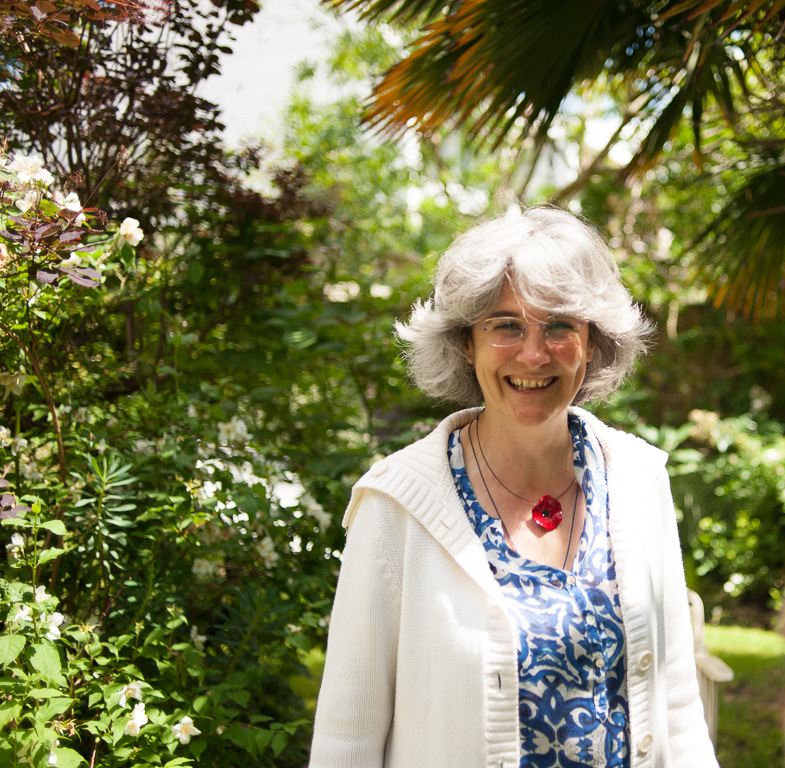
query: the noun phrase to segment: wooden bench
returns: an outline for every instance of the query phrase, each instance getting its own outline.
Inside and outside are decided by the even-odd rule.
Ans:
[[[734,677],[734,672],[727,664],[717,657],[710,655],[705,644],[704,629],[705,620],[703,603],[699,595],[692,590],[688,590],[688,594],[692,623],[695,659],[697,668],[700,694],[702,700],[712,742],[716,745],[718,714],[719,684],[732,681]]]

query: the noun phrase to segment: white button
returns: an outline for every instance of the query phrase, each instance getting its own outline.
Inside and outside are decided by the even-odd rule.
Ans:
[[[568,574],[566,581],[569,586],[573,586],[576,582],[576,580],[574,576],[570,574],[569,576]]]
[[[597,658],[596,656],[594,663],[596,668],[602,668],[606,665],[603,657],[599,656]]]
[[[646,651],[639,657],[638,664],[638,668],[641,672],[645,672],[651,667],[653,660],[653,655],[650,651]]]
[[[380,461],[373,464],[369,471],[372,476],[378,477],[385,473],[389,468],[387,463],[383,461]]]
[[[638,751],[641,755],[648,753],[652,746],[653,742],[653,737],[651,733],[647,733],[639,740],[637,747]]]

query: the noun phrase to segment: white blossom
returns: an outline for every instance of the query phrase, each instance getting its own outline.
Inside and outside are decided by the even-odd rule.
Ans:
[[[41,585],[35,588],[35,592],[34,599],[36,603],[40,603],[44,602],[52,597],[52,596],[47,593],[45,586]]]
[[[301,496],[299,501],[301,506],[316,520],[320,531],[326,531],[332,523],[331,515],[325,511],[323,507],[307,492]]]
[[[30,208],[38,203],[40,198],[40,193],[36,190],[30,190],[23,197],[16,200],[15,205],[22,213],[26,213]]]
[[[386,299],[390,298],[392,294],[392,289],[390,286],[383,284],[372,284],[370,288],[370,295],[375,298]]]
[[[28,441],[25,437],[17,436],[12,439],[10,447],[12,455],[18,455],[22,453],[28,446]]]
[[[24,155],[20,153],[16,153],[14,159],[8,166],[8,170],[16,174],[20,183],[27,184],[39,182],[48,187],[54,181],[54,177],[44,168],[44,159],[38,154]]]
[[[134,706],[130,719],[126,724],[124,729],[126,734],[132,736],[138,736],[141,728],[148,723],[148,717],[145,712],[145,704],[141,702]]]
[[[23,373],[17,372],[5,372],[0,374],[0,386],[3,386],[6,390],[4,397],[5,400],[9,394],[16,396],[20,395],[28,377]]]
[[[247,442],[250,436],[248,432],[246,424],[239,417],[235,416],[227,423],[219,422],[218,424],[219,442]]]
[[[30,606],[26,605],[17,605],[17,612],[11,622],[15,623],[27,622],[32,621],[31,609]]]
[[[85,217],[82,212],[83,208],[76,192],[71,192],[65,196],[61,193],[56,191],[53,196],[53,201],[62,208],[79,214],[73,219],[72,224],[78,227],[85,222]]]
[[[190,634],[191,640],[194,646],[199,650],[203,650],[206,639],[206,636],[198,633],[198,629],[196,625],[192,625],[190,630]]]
[[[7,428],[1,425],[0,426],[0,447],[3,447],[11,442],[11,431]]]
[[[218,563],[201,558],[195,558],[192,565],[192,572],[198,581],[205,581],[215,576],[220,567]]]
[[[65,618],[64,615],[58,612],[53,612],[50,617],[45,617],[44,622],[46,625],[47,631],[45,637],[52,641],[56,641],[61,636],[59,628],[63,623]]]
[[[201,731],[196,728],[193,724],[193,720],[188,716],[184,716],[178,724],[172,726],[172,732],[182,745],[190,742],[192,736],[196,736],[201,734]]]
[[[20,471],[25,480],[30,481],[35,481],[43,479],[43,475],[40,471],[36,461],[31,461],[20,465]]]
[[[256,551],[266,567],[273,568],[280,557],[275,550],[273,540],[268,536],[255,546]]]
[[[73,268],[81,266],[82,262],[82,257],[76,253],[72,253],[67,259],[64,260],[60,263],[60,267]]]
[[[131,698],[141,701],[142,699],[141,687],[142,683],[139,681],[133,681],[125,686],[120,692],[119,705],[121,707],[125,707],[128,699]]]
[[[132,246],[137,246],[144,236],[143,230],[140,228],[138,220],[129,217],[124,220],[121,225],[118,232],[119,237],[118,241],[121,246],[126,242]]]
[[[325,295],[330,301],[342,303],[347,302],[359,296],[360,288],[359,284],[353,281],[346,281],[324,285],[323,291]]]
[[[8,558],[16,558],[20,556],[25,543],[24,537],[18,533],[13,533],[11,537],[11,543],[6,545],[7,554]]]

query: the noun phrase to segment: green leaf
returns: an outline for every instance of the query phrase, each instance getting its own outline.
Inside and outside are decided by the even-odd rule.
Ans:
[[[2,525],[7,526],[27,528],[32,528],[33,524],[32,522],[19,517],[15,517],[11,518],[6,518],[2,520]]]
[[[60,768],[77,768],[81,763],[85,763],[88,761],[74,750],[64,747],[56,747],[52,750],[57,759],[56,765]]]
[[[59,536],[66,536],[68,532],[64,524],[61,520],[51,520],[40,523],[40,527],[46,529]]]
[[[10,720],[17,720],[21,714],[22,704],[20,701],[4,701],[0,706],[0,728],[4,727]]]
[[[188,746],[190,752],[193,756],[197,762],[205,749],[207,745],[204,740],[199,740],[197,741],[191,741]]]
[[[29,691],[27,695],[29,698],[40,699],[50,699],[60,697],[64,694],[59,689],[53,688],[36,688]]]
[[[36,644],[32,646],[33,652],[30,658],[30,662],[34,669],[49,678],[53,678],[59,674],[62,666],[60,657],[58,651],[54,646],[46,644]]]
[[[276,757],[280,755],[280,754],[289,742],[289,738],[288,734],[284,733],[276,733],[271,742],[271,747]]]
[[[14,661],[25,647],[26,639],[23,635],[4,635],[0,637],[0,664],[6,666]]]
[[[53,698],[46,703],[39,711],[39,718],[45,721],[51,720],[58,715],[63,713],[69,709],[74,700],[70,698]]]
[[[165,763],[163,768],[175,768],[176,766],[191,765],[193,761],[188,758],[181,757],[177,757]]]
[[[66,553],[66,550],[53,547],[42,552],[40,556],[38,561],[39,565],[44,564]]]

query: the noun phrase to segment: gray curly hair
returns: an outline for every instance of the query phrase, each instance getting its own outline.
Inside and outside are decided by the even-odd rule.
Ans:
[[[617,389],[640,355],[645,353],[654,327],[634,302],[621,282],[619,270],[604,239],[583,219],[552,206],[529,207],[520,217],[505,216],[482,223],[457,238],[439,260],[433,297],[415,304],[408,323],[396,322],[395,328],[406,349],[405,354],[412,379],[424,393],[437,399],[473,406],[484,399],[472,366],[466,361],[466,341],[473,325],[482,320],[497,302],[507,280],[529,309],[587,319],[595,348],[583,382],[572,404],[605,397]]]

